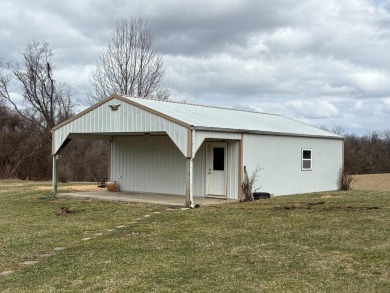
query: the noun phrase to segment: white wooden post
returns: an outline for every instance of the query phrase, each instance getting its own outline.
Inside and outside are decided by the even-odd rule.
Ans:
[[[194,208],[195,204],[194,205],[193,194],[193,176],[193,158],[190,159],[189,175],[190,185],[190,189],[189,206],[190,208]]]
[[[190,188],[191,182],[190,183],[191,177],[191,171],[190,167],[191,163],[191,160],[192,159],[188,158],[186,160],[186,171],[185,169],[186,175],[186,195],[185,206],[187,207],[191,207],[191,186]]]
[[[57,157],[58,156],[54,155],[51,157],[53,158],[52,163],[52,194],[55,196],[57,193],[58,182],[58,178],[57,173],[58,173],[57,162]]]
[[[191,156],[189,170],[190,191],[190,193],[189,208],[194,208],[195,206],[193,196],[194,187],[193,172],[193,161],[195,157],[195,148],[194,150],[195,144],[195,130],[193,127],[191,130],[191,137],[192,135],[191,142]]]
[[[195,130],[193,127],[191,130],[191,157],[186,159],[186,199],[185,206],[189,208],[194,208],[195,206],[193,198],[193,183],[194,185],[193,178],[193,161],[195,156],[194,147],[195,134]]]

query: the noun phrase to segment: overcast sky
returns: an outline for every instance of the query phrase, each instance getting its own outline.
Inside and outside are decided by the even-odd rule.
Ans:
[[[172,99],[190,102],[281,114],[317,126],[342,126],[350,133],[361,134],[390,128],[390,0],[246,0],[194,1],[172,0],[110,0],[76,0],[59,1],[45,0],[0,0],[0,57],[5,61],[16,59],[28,41],[43,40],[49,43],[55,55],[52,61],[56,68],[56,80],[69,82],[76,88],[80,104],[85,105],[85,91],[89,86],[89,75],[97,58],[107,45],[117,20],[122,17],[141,17],[151,28],[157,49],[164,59],[166,74],[165,79],[172,92]]]

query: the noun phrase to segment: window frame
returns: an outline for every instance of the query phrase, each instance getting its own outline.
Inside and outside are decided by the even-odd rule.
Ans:
[[[301,171],[312,171],[313,157],[313,153],[312,149],[308,148],[302,148],[301,151]],[[304,152],[306,151],[310,151],[310,159],[304,158]],[[308,161],[310,162],[310,166],[309,168],[305,168],[304,166],[304,162],[306,162]]]

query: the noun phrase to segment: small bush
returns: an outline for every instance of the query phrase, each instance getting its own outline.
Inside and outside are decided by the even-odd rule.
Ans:
[[[354,179],[352,175],[347,171],[348,170],[344,168],[340,170],[339,182],[339,186],[340,190],[350,190],[352,189],[352,185],[354,181]]]
[[[258,176],[258,172],[262,170],[262,169],[258,167],[255,169],[250,177],[249,176],[246,169],[246,166],[244,166],[244,178],[243,182],[241,186],[242,187],[242,191],[244,195],[245,196],[244,201],[254,201],[253,192],[254,192],[261,188],[261,187],[258,188],[254,190],[254,184]]]

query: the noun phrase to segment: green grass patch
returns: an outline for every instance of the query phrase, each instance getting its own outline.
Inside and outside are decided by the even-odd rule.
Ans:
[[[355,191],[311,194],[279,197],[250,203],[237,203],[203,207],[199,209],[170,211],[158,206],[64,199],[52,200],[48,191],[42,192],[42,184],[14,181],[1,182],[0,198],[2,210],[0,217],[0,271],[15,270],[13,274],[0,278],[0,292],[390,292],[390,193]],[[126,224],[147,214],[153,215],[134,224],[110,232],[106,231],[122,224]],[[21,265],[22,260],[40,259],[39,263],[32,266]],[[61,207],[68,207],[72,212],[63,216],[55,215]],[[55,252],[53,257],[39,258],[40,253]],[[53,252],[53,247],[66,246],[67,250]],[[71,191],[73,184],[67,184],[60,187]],[[87,241],[81,241],[86,237],[93,237]],[[93,236],[101,231],[103,236]],[[161,214],[151,214],[159,210]]]

